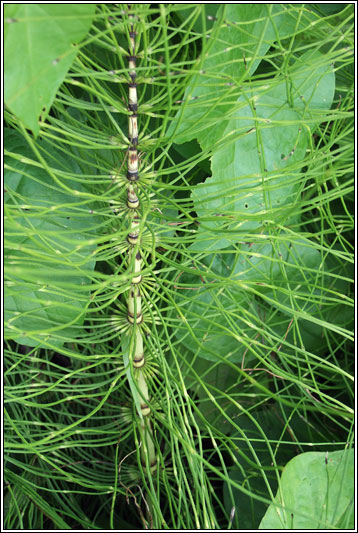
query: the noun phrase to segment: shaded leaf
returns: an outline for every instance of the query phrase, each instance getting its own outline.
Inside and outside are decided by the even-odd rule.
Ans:
[[[282,474],[279,489],[274,501],[276,505],[270,506],[260,524],[259,529],[332,529],[345,522],[348,526],[354,523],[353,507],[354,495],[354,454],[352,449],[332,452],[307,452],[296,457],[287,464]]]
[[[6,144],[9,154],[6,158],[5,183],[6,188],[5,199],[6,226],[5,243],[5,270],[7,282],[5,284],[5,302],[6,336],[15,339],[18,343],[34,346],[38,345],[42,339],[62,345],[66,338],[78,334],[77,326],[82,323],[88,301],[90,272],[94,269],[95,262],[91,256],[96,246],[88,243],[89,235],[93,236],[95,224],[99,220],[86,209],[78,207],[78,199],[76,195],[65,192],[55,183],[45,169],[37,167],[35,156],[21,135],[11,130],[6,130]],[[51,155],[56,158],[58,168],[78,172],[78,167],[72,160],[65,158],[51,148]],[[66,187],[72,187],[74,191],[86,191],[85,187],[79,183],[66,179]]]
[[[333,100],[335,83],[333,70],[326,64],[322,55],[317,52],[304,54],[292,68],[290,74],[290,89],[288,94],[287,83],[280,83],[272,88],[263,86],[260,91],[240,97],[238,101],[238,107],[222,134],[228,139],[225,145],[215,150],[212,159],[212,176],[203,183],[196,186],[192,194],[194,204],[200,223],[197,242],[192,245],[192,249],[201,250],[204,246],[211,250],[224,248],[239,240],[239,235],[260,231],[269,215],[270,221],[277,221],[283,224],[287,221],[297,200],[298,186],[295,176],[290,177],[286,171],[281,174],[279,169],[296,164],[303,160],[308,144],[309,137],[306,130],[301,129],[300,122],[303,117],[308,118],[312,116],[312,128],[316,117],[322,118],[322,113],[316,115],[314,110],[329,109]],[[212,146],[219,132],[215,131],[206,138],[201,137],[200,141],[204,149]],[[320,57],[322,61],[322,67],[316,68]]]
[[[231,90],[228,86],[234,79],[234,84],[242,83],[246,78],[254,73],[271,44],[276,41],[278,34],[282,38],[290,34],[297,24],[296,12],[284,9],[278,4],[225,4],[217,13],[218,20],[214,25],[212,31],[208,36],[209,47],[200,66],[201,74],[196,74],[186,91],[184,99],[185,103],[182,109],[178,113],[168,132],[169,136],[176,128],[176,143],[182,143],[197,137],[200,143],[203,135],[210,137],[214,136],[214,140],[221,138],[226,123],[220,124],[223,114],[232,108],[232,101]],[[214,96],[220,105],[210,105]],[[223,83],[223,74],[227,79],[229,83]],[[211,123],[215,124],[214,132],[211,127]]]
[[[39,131],[38,120],[41,114],[43,121],[47,116],[56,93],[77,54],[77,45],[87,33],[91,25],[97,4],[72,4],[68,5],[46,4],[19,4],[15,6],[5,6],[5,103],[20,120],[37,135]]]
[[[260,321],[257,310],[257,306],[250,294],[227,287],[212,288],[209,284],[199,285],[197,276],[184,275],[179,280],[187,285],[192,284],[191,288],[178,291],[176,297],[177,302],[183,314],[183,321],[179,323],[176,329],[176,336],[186,348],[204,358],[213,361],[224,358],[233,362],[241,362],[244,354],[248,362],[252,357],[250,346],[256,332],[254,325],[258,325]]]

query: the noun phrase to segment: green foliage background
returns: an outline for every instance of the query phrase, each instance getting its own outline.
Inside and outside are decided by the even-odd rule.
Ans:
[[[6,467],[5,522],[6,529],[257,529],[277,527],[277,509],[282,528],[293,529],[305,523],[321,529],[352,526],[353,478],[349,451],[352,445],[353,289],[353,4],[291,4],[132,4],[137,36],[140,150],[141,240],[144,253],[142,292],[145,298],[146,366],[158,467],[148,475],[141,467],[137,416],[124,365],[120,338],[127,327],[124,294],[130,286],[131,274],[125,260],[129,222],[125,206],[126,184],[129,10],[126,4],[68,5],[59,12],[56,5],[7,5],[5,25],[5,190],[5,403]],[[314,491],[327,496],[325,504],[305,494],[291,464],[298,459],[317,472]],[[19,49],[27,53],[26,69],[19,68]],[[290,500],[287,486],[299,495]],[[328,512],[316,515],[323,504]]]

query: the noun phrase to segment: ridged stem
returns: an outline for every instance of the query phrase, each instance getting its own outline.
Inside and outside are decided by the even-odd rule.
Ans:
[[[140,424],[141,450],[141,461],[144,467],[148,461],[150,468],[154,468],[156,461],[155,447],[153,442],[151,425],[148,417],[151,411],[148,405],[149,399],[149,393],[144,370],[146,362],[144,348],[142,327],[143,319],[141,289],[141,281],[142,255],[140,249],[140,237],[139,233],[140,225],[140,202],[138,190],[139,171],[138,164],[138,127],[137,114],[138,108],[136,74],[136,34],[133,23],[134,15],[129,13],[130,25],[130,42],[128,59],[129,63],[129,96],[128,109],[130,113],[128,125],[129,141],[127,175],[128,182],[127,191],[127,205],[131,222],[127,240],[130,246],[129,253],[129,264],[133,266],[133,275],[127,301],[127,318],[132,327],[135,338],[134,351],[131,358],[131,362],[135,370],[135,376],[139,394],[141,398],[140,403],[142,418]]]

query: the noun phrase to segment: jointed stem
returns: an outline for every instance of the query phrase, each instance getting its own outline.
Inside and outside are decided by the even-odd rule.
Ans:
[[[141,273],[142,255],[140,249],[140,237],[139,233],[140,221],[139,217],[140,201],[138,194],[138,182],[139,178],[138,165],[138,133],[137,112],[138,108],[137,97],[136,68],[136,34],[133,23],[134,14],[129,14],[130,24],[130,49],[128,58],[129,62],[129,73],[131,80],[129,84],[129,97],[128,110],[130,111],[128,128],[130,145],[128,151],[128,158],[127,177],[128,181],[127,192],[127,205],[131,222],[130,230],[127,240],[130,245],[129,254],[129,264],[133,266],[133,275],[127,301],[128,321],[132,326],[132,331],[135,336],[134,351],[131,358],[131,362],[135,370],[136,381],[141,399],[140,403],[142,419],[140,424],[141,442],[141,460],[144,467],[148,464],[151,469],[156,465],[156,455],[152,435],[151,425],[148,417],[151,411],[148,405],[149,395],[144,370],[146,360],[144,350],[143,335],[141,327],[143,320],[141,290],[140,286],[142,279]]]

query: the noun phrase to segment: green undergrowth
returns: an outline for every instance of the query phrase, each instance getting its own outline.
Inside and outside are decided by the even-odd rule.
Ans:
[[[348,529],[352,527],[353,478],[351,449],[353,444],[353,269],[354,241],[353,4],[132,4],[97,4],[65,5],[6,5],[5,16],[5,303],[5,529]],[[126,369],[129,360],[123,337],[127,329],[125,296],[133,276],[126,260],[128,221],[126,195],[129,14],[133,14],[137,45],[140,228],[145,366],[157,467],[148,472],[140,462],[140,426],[136,416],[135,373]]]

